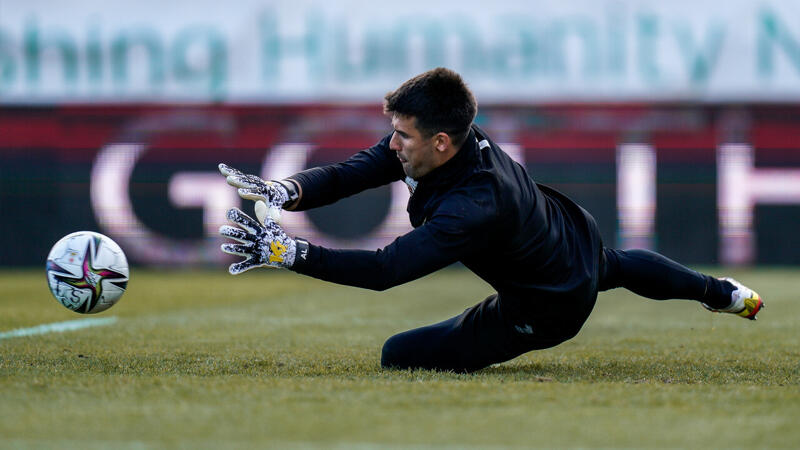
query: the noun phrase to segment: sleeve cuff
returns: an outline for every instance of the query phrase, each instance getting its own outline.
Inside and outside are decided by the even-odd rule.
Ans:
[[[280,184],[287,190],[288,200],[281,206],[284,210],[296,204],[299,198],[299,183],[292,179],[287,179],[276,181]]]
[[[292,270],[297,271],[308,265],[310,245],[308,241],[304,239],[300,238],[295,238],[296,250],[295,259],[293,265],[289,268]]]

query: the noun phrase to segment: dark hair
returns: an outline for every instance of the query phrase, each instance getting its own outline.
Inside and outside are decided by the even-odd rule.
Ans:
[[[395,90],[386,94],[384,104],[384,113],[395,113],[416,118],[416,127],[426,138],[440,132],[444,132],[451,136],[454,145],[458,147],[465,141],[477,112],[477,101],[458,73],[445,68],[439,67],[416,76],[408,80]]]

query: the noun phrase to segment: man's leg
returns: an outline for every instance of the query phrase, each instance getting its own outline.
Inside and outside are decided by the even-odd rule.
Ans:
[[[516,318],[506,316],[499,297],[495,294],[457,316],[439,323],[403,332],[389,338],[383,346],[381,362],[382,367],[403,369],[416,368],[469,372],[481,369],[495,363],[506,361],[533,349],[551,347],[560,343],[564,339],[532,342],[527,336],[520,336],[511,322]]]
[[[733,280],[719,279],[690,269],[657,253],[645,250],[619,250],[603,248],[604,263],[599,290],[603,291],[619,287],[623,287],[645,297],[658,300],[671,299],[687,299],[700,301],[711,309],[737,313],[742,306],[747,309],[742,317],[753,318],[763,304],[756,293]]]

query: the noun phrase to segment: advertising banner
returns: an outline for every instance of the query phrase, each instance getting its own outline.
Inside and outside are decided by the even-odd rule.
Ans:
[[[230,4],[207,0],[112,2],[93,0],[74,0],[65,8],[46,0],[4,1],[0,7],[0,103],[105,102],[224,102],[291,103],[345,101],[373,101],[408,77],[440,65],[462,73],[483,103],[519,103],[565,101],[620,101],[685,100],[704,102],[775,101],[800,101],[800,2],[789,0],[664,1],[634,0],[539,2],[508,0],[486,2],[471,0],[433,2],[416,0],[402,2],[241,0]]]
[[[229,261],[219,250],[218,227],[225,223],[225,210],[236,205],[252,213],[252,202],[242,201],[215,168],[220,161],[267,179],[283,178],[306,168],[337,162],[377,142],[392,129],[378,106],[104,106],[0,107],[0,256],[0,265],[43,264],[50,246],[64,234],[84,229],[102,232],[117,241],[135,264],[171,266],[224,264]],[[483,107],[476,121],[539,182],[550,185],[575,199],[597,218],[606,246],[652,248],[683,262],[708,264],[799,263],[797,224],[800,220],[800,115],[797,106],[662,106],[618,105],[526,107]],[[409,195],[404,183],[397,182],[306,213],[284,212],[282,222],[289,233],[325,246],[372,249],[380,248],[411,228],[405,210]]]

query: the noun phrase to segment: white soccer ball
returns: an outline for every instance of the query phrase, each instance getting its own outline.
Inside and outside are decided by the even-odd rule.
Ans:
[[[91,314],[103,311],[114,305],[125,291],[129,278],[129,266],[124,252],[113,240],[99,233],[88,231],[79,231],[65,236],[54,245],[47,258],[46,269],[48,284],[53,295],[63,306],[78,313]]]

